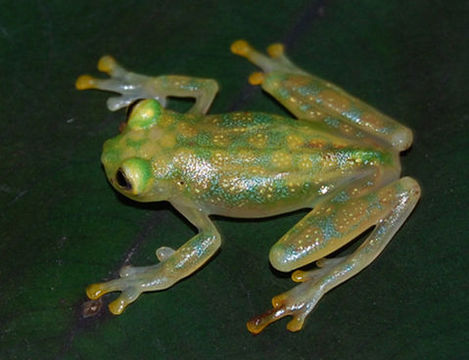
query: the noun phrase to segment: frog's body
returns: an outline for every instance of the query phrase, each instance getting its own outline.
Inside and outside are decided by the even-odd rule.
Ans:
[[[155,181],[169,183],[164,199],[193,203],[205,213],[247,218],[270,216],[301,208],[313,206],[319,200],[353,179],[369,172],[399,171],[397,153],[382,147],[370,138],[356,140],[338,136],[323,124],[297,120],[263,113],[243,112],[208,116],[179,114],[166,111],[161,116],[161,121],[151,128],[134,131],[125,131],[117,137],[106,142],[102,159],[111,178],[120,164],[114,161],[114,157],[121,160],[131,156],[150,160],[155,170]],[[136,200],[152,201],[160,200],[151,196],[135,196]]]
[[[256,333],[269,323],[285,315],[295,316],[289,324],[289,330],[300,330],[304,319],[325,292],[357,273],[376,257],[408,215],[420,196],[418,184],[410,178],[399,179],[400,169],[398,153],[411,145],[412,135],[408,129],[332,85],[306,73],[289,62],[278,44],[268,49],[273,59],[266,58],[241,40],[232,46],[233,52],[245,56],[264,69],[265,74],[256,73],[250,79],[252,83],[259,83],[301,120],[254,112],[240,112],[218,115],[205,115],[219,87],[213,80],[171,76],[150,78],[128,72],[116,64],[112,58],[103,57],[98,68],[111,74],[112,80],[99,80],[84,76],[78,80],[77,87],[81,89],[91,87],[122,92],[122,98],[111,98],[107,105],[113,110],[128,105],[137,98],[148,98],[135,106],[122,133],[104,144],[102,160],[108,178],[117,190],[136,201],[153,201],[168,200],[199,229],[200,233],[176,251],[165,246],[157,250],[159,265],[141,268],[126,267],[122,270],[120,279],[90,286],[88,296],[96,298],[107,292],[121,290],[122,296],[110,305],[111,312],[118,314],[143,291],[164,289],[196,270],[216,251],[220,244],[220,235],[207,215],[215,214],[226,216],[252,218],[275,215],[303,208],[315,208],[271,249],[270,261],[278,270],[289,271],[318,260],[321,269],[309,272],[295,271],[291,277],[304,284],[273,299],[274,309],[248,323],[249,330]],[[374,224],[378,226],[360,248],[347,258],[322,259]],[[185,115],[162,108],[167,96],[192,96],[196,98],[195,106]]]

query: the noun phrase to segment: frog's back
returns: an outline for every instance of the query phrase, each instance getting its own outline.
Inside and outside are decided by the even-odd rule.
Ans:
[[[276,115],[257,112],[236,112],[232,113],[199,117],[189,117],[187,123],[195,128],[198,136],[187,140],[193,145],[214,148],[222,147],[230,151],[254,150],[258,152],[271,152],[277,150],[285,150],[292,154],[299,154],[345,147],[364,147],[363,140],[358,141],[351,138],[342,137],[335,131],[322,122],[304,121]]]
[[[264,113],[238,112],[227,114],[187,118],[183,128],[192,130],[178,136],[176,151],[176,165],[184,182],[186,192],[221,215],[244,216],[265,216],[307,206],[320,197],[335,189],[352,176],[377,160],[384,162],[392,160],[387,152],[351,139],[338,136],[328,129],[325,124],[292,119]]]

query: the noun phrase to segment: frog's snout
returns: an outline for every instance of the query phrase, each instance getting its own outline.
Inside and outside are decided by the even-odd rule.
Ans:
[[[110,150],[110,140],[107,140],[103,145],[103,150],[101,156],[101,162],[104,167],[106,170],[106,172],[111,165],[111,158],[109,148]]]

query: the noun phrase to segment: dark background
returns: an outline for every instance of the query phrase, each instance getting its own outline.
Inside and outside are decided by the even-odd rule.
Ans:
[[[395,1],[196,1],[0,1],[0,359],[348,359],[459,359],[469,355],[467,283],[468,227],[467,205],[468,111],[468,3],[464,1],[433,0]],[[81,316],[85,288],[89,283],[113,277],[126,259],[137,266],[155,263],[154,250],[162,245],[177,247],[195,233],[188,223],[165,203],[141,205],[120,197],[109,187],[98,160],[104,140],[116,135],[118,124],[125,119],[125,112],[110,113],[104,105],[108,94],[97,92],[79,92],[74,89],[75,78],[86,71],[96,74],[95,66],[100,55],[110,53],[131,70],[155,75],[173,73],[216,78],[223,87],[210,111],[255,110],[284,114],[284,110],[258,88],[247,85],[247,76],[256,68],[228,51],[231,41],[244,37],[260,49],[277,40],[286,43],[288,53],[301,67],[336,83],[415,130],[414,146],[402,156],[403,173],[419,180],[424,193],[417,208],[380,257],[369,268],[325,296],[300,333],[286,332],[286,319],[274,324],[257,337],[247,332],[244,321],[268,308],[271,297],[293,286],[288,277],[270,270],[267,255],[270,246],[302,217],[302,212],[259,221],[215,220],[224,237],[223,250],[199,272],[168,291],[144,295],[120,317],[109,316],[105,306],[97,316],[85,319]],[[182,110],[187,104],[176,102],[172,106]],[[106,305],[116,294],[105,298]]]

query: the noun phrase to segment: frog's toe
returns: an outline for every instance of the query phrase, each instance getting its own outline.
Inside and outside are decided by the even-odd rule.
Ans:
[[[301,330],[304,324],[305,317],[309,314],[305,313],[300,313],[302,314],[292,316],[292,320],[290,320],[287,324],[287,329],[292,332],[296,332]]]
[[[110,281],[101,283],[97,283],[89,285],[86,290],[86,293],[89,299],[95,300],[108,293],[119,290],[118,281],[119,280],[112,280]]]
[[[264,73],[268,74],[272,72],[282,72],[287,73],[308,74],[294,65],[287,57],[284,53],[284,48],[283,44],[277,43],[270,45],[267,49],[268,56],[265,55],[259,52],[255,49],[245,40],[236,40],[231,46],[232,53],[247,58],[249,61],[262,69]],[[254,81],[255,86],[263,82],[259,82],[257,74]]]
[[[121,96],[111,97],[107,99],[106,103],[109,110],[111,111],[115,111],[128,106],[137,100],[137,97],[133,95],[123,95]]]
[[[110,75],[112,74],[113,70],[117,67],[117,63],[115,59],[111,56],[110,55],[107,55],[103,56],[99,59],[97,67],[99,71],[106,73]]]
[[[126,289],[125,289],[117,299],[111,302],[108,306],[110,312],[114,314],[115,315],[120,315],[130,303],[134,302],[139,296],[141,292],[136,289],[137,288],[131,287]]]
[[[277,308],[273,308],[260,315],[255,317],[248,321],[246,325],[248,330],[253,334],[259,334],[265,327],[274,322],[284,317],[289,315],[285,307],[281,307]]]
[[[159,248],[158,248],[155,253],[159,261],[162,262],[166,260],[175,253],[175,250],[169,247],[164,246]]]
[[[84,74],[78,77],[76,81],[75,86],[77,90],[83,90],[97,88],[97,79],[89,75]]]
[[[270,45],[269,45],[267,49],[267,52],[271,58],[277,58],[283,55],[284,55],[284,45],[280,43],[274,43]]]
[[[109,304],[109,309],[113,314],[117,315],[121,314],[128,305],[137,299],[141,292],[137,283],[137,285],[131,280],[126,280],[122,279],[117,279],[106,282],[93,284],[89,286],[86,290],[87,295],[90,299],[95,300],[108,293],[116,291],[121,291],[120,296]],[[133,275],[130,267],[126,267],[121,270],[121,273],[127,271],[129,272],[128,276]]]
[[[287,329],[294,332],[302,329],[305,320],[316,304],[320,297],[320,291],[311,290],[311,283],[303,283],[282,294],[275,296],[272,300],[272,304],[273,308],[262,314],[251,319],[247,324],[248,329],[251,333],[256,334],[260,333],[266,326],[286,316],[291,316],[292,318],[287,325]]]
[[[100,58],[97,66],[98,70],[107,74],[113,78],[120,79],[125,79],[130,73],[115,60],[115,58],[109,55],[105,55]]]
[[[97,89],[111,91],[121,93],[121,94],[126,93],[133,95],[132,89],[133,90],[132,86],[116,78],[104,79],[100,79],[86,74],[86,75],[80,75],[76,81],[75,85],[78,90],[93,89]]]
[[[264,81],[265,77],[264,73],[260,72],[255,72],[250,75],[248,80],[251,85],[261,85]]]
[[[260,315],[253,318],[247,322],[247,328],[251,333],[256,334],[260,333],[262,330],[270,324],[286,316],[292,316],[292,320],[288,321],[287,328],[288,330],[294,332],[301,330],[305,319],[310,312],[303,309],[304,306],[298,307],[294,306],[288,298],[285,294],[273,298],[272,303],[274,304],[273,308]]]
[[[291,277],[294,282],[304,282],[308,281],[315,280],[328,273],[332,267],[336,265],[345,260],[345,257],[339,257],[335,258],[323,258],[316,261],[316,266],[319,268],[309,271],[297,270],[292,273]]]
[[[247,57],[249,54],[253,49],[247,41],[243,40],[235,40],[237,41],[233,42],[230,48],[231,52],[235,54],[240,56]]]
[[[247,41],[243,40],[238,40],[231,44],[230,48],[232,53],[246,58],[252,63],[256,65],[261,68],[265,72],[269,72],[276,67],[275,60],[274,60],[262,54],[252,47]]]

